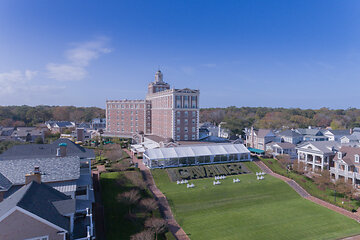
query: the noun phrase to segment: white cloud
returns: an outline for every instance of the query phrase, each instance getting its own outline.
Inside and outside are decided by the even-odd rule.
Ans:
[[[82,80],[87,74],[86,70],[82,67],[80,66],[76,66],[69,64],[55,64],[51,63],[46,66],[48,72],[47,76],[52,79],[54,79],[60,81],[71,81]]]
[[[87,75],[86,67],[88,67],[91,61],[96,59],[103,54],[110,53],[111,49],[107,48],[106,45],[108,40],[105,38],[98,38],[98,39],[91,41],[78,44],[74,44],[74,48],[67,50],[65,54],[66,58],[68,62],[63,64],[51,63],[47,64],[48,77],[60,81],[76,81],[84,79]]]
[[[22,87],[29,79],[26,75],[26,73],[24,73],[18,70],[13,70],[15,71],[0,73],[0,94],[13,94],[17,89]]]
[[[25,70],[27,71],[13,70],[14,71],[0,73],[0,97],[7,97],[18,98],[20,97],[43,93],[45,91],[58,90],[63,88],[63,87],[48,85],[43,83],[39,83],[34,81],[34,77],[37,75],[37,71]]]

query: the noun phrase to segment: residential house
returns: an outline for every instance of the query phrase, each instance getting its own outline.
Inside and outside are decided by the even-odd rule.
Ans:
[[[303,141],[303,135],[293,130],[286,130],[277,134],[278,138],[279,136],[281,140],[281,142],[287,142],[295,145]]]
[[[251,128],[249,132],[246,135],[246,143],[247,147],[249,147],[262,150],[265,151],[266,149],[266,144],[271,143],[269,142],[276,141],[276,142],[279,140],[274,132],[270,129],[262,129],[256,130],[253,128]]]
[[[296,149],[295,150],[296,145],[288,142],[271,142],[266,145],[266,151],[270,151],[273,155],[274,157],[280,155],[285,154],[289,155],[291,159],[295,159],[297,158],[297,154]]]
[[[359,144],[360,142],[360,132],[353,132],[351,135],[347,135],[343,136],[340,138],[340,142],[343,144]]]
[[[34,127],[16,127],[12,133],[11,135],[11,139],[25,142],[35,142],[39,137],[44,143],[45,137],[45,130],[40,128]]]
[[[89,240],[94,239],[94,226],[91,211],[84,205],[82,200],[75,200],[46,184],[41,182],[41,175],[38,171],[31,175],[27,175],[26,178],[29,179],[26,184],[14,193],[11,197],[0,202],[0,240],[7,240],[64,240],[68,239],[75,240]]]
[[[92,201],[94,200],[92,184],[91,169],[91,159],[95,158],[93,149],[86,149],[79,146],[67,139],[59,139],[51,144],[34,144],[16,145],[6,151],[0,155],[0,173],[3,177],[0,176],[0,193],[7,197],[17,190],[26,183],[23,176],[31,171],[36,167],[40,168],[43,174],[43,181],[58,190],[74,198]]]
[[[359,160],[360,154],[360,147],[356,147],[342,146],[337,153],[334,158],[334,166],[330,168],[330,170],[331,178],[336,180],[341,179],[342,179],[353,184],[354,185],[359,186],[360,182],[360,164]]]
[[[351,131],[349,130],[335,130],[327,129],[322,131],[324,136],[328,137],[328,141],[336,141],[340,142],[342,137],[347,136],[349,136]]]
[[[310,128],[299,128],[294,130],[303,136],[303,141],[328,141],[328,137],[323,135],[323,133],[321,130],[321,129],[314,128],[308,127]]]
[[[106,129],[106,118],[95,118],[91,121],[90,125],[92,129],[99,130],[101,129],[104,130]]]
[[[310,142],[305,142],[301,144],[296,147],[298,154],[298,161],[305,164],[306,168],[310,169],[314,171],[324,170],[325,169],[329,170],[329,168],[334,166],[333,159],[336,153],[340,147],[340,143],[333,141],[314,141]]]
[[[65,133],[63,132],[67,129],[72,129],[76,127],[76,124],[74,122],[66,121],[51,121],[53,120],[45,122],[45,123],[50,131],[53,133]]]

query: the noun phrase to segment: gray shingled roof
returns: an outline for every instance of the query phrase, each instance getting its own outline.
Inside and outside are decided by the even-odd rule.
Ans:
[[[323,154],[329,153],[333,153],[332,148],[333,148],[336,150],[340,148],[341,144],[335,141],[309,141],[311,142],[306,142],[301,144],[296,147],[298,149],[306,150],[306,148],[302,148],[309,144],[313,145],[316,148],[320,150],[320,152],[325,153]]]
[[[7,191],[12,185],[11,181],[4,176],[4,175],[0,173],[0,191]]]
[[[299,128],[294,131],[297,131],[299,133],[303,135],[323,135],[321,131],[318,129],[313,129],[303,128]]]
[[[94,149],[87,149],[82,147],[67,139],[62,138],[55,141],[51,144],[32,144],[16,145],[6,151],[2,154],[0,154],[0,160],[16,159],[21,158],[47,158],[56,157],[57,150],[60,143],[67,143],[67,156],[77,156],[81,158],[95,158]]]
[[[302,135],[297,132],[296,132],[292,130],[287,130],[283,131],[278,134],[279,136],[294,137],[301,137]]]
[[[39,166],[42,173],[42,182],[52,182],[65,181],[79,179],[80,175],[80,159],[77,157],[62,157],[64,158],[56,157],[53,158],[32,158],[24,159],[2,160],[0,162],[0,173],[3,175],[15,185],[20,185],[25,184],[25,175],[31,173],[34,169],[35,166]]]
[[[291,149],[297,147],[294,144],[286,142],[272,142],[268,144],[266,144],[272,146],[277,145],[283,149]]]
[[[0,203],[0,217],[16,206],[17,206],[38,216],[68,231],[69,231],[69,218],[62,216],[53,204],[53,202],[59,201],[66,200],[70,199],[70,197],[54,189],[46,184],[42,183],[40,184],[33,181],[29,184],[24,186],[12,195]]]
[[[259,129],[257,132],[257,137],[259,138],[263,138],[269,134],[275,135],[274,134],[271,129]]]

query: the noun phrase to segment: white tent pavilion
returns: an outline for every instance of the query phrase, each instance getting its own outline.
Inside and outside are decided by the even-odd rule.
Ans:
[[[144,164],[150,168],[176,167],[181,166],[186,166],[207,164],[220,163],[234,162],[243,161],[251,161],[250,153],[248,149],[242,144],[210,144],[198,145],[184,146],[164,148],[148,149],[144,152],[143,157]]]

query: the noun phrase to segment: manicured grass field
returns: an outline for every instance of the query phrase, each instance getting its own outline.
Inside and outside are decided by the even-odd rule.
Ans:
[[[153,170],[153,175],[157,185],[167,197],[177,220],[192,240],[233,239],[335,239],[360,233],[360,224],[355,221],[302,198],[284,182],[271,176],[265,176],[265,180],[257,181],[255,174],[244,174],[230,177],[221,181],[222,185],[212,186],[213,179],[190,180],[195,184],[195,189],[187,189],[185,185],[178,185],[174,182],[170,182],[166,170]],[[246,163],[249,170],[258,171],[255,163]],[[239,178],[242,182],[236,183],[232,182],[232,178]]]

